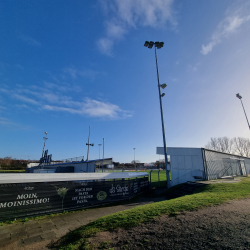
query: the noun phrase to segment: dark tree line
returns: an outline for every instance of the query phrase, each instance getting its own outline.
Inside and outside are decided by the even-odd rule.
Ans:
[[[11,157],[7,157],[3,158],[0,158],[0,169],[5,170],[22,170],[26,168],[28,161],[26,160],[21,160],[23,159],[17,160],[19,159],[14,159]]]
[[[250,157],[250,141],[248,138],[238,137],[231,138],[231,139],[227,137],[218,137],[216,138],[211,138],[211,139],[205,146],[205,148],[214,150],[226,153],[235,154],[242,156],[249,157]]]

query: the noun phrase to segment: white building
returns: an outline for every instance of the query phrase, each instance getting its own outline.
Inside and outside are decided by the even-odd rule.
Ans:
[[[172,186],[187,182],[187,181],[206,180],[216,179],[220,178],[224,176],[232,176],[242,175],[244,176],[250,173],[250,158],[248,158],[236,155],[224,153],[207,149],[201,148],[187,148],[167,147],[167,155],[170,156],[171,185]],[[164,155],[164,147],[157,147],[156,152],[157,154]]]

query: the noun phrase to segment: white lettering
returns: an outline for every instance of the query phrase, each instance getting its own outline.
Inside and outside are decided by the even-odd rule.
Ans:
[[[13,202],[8,202],[7,205],[9,207],[13,206]]]
[[[30,194],[25,194],[19,195],[18,194],[17,199],[21,199],[34,198],[38,198],[37,195],[37,193],[34,193]]]
[[[0,203],[0,208],[5,207],[6,207],[7,202],[3,203]]]

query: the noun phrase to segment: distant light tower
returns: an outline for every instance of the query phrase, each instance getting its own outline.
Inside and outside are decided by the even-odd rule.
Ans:
[[[236,97],[240,99],[242,105],[245,115],[248,125],[250,131],[250,125],[245,111],[242,100],[241,101],[242,97],[242,95],[241,97],[239,93],[235,95],[237,96]]]
[[[102,144],[98,144],[99,146],[99,160],[100,158],[100,146],[102,146]]]
[[[164,120],[162,104],[162,97],[165,96],[165,92],[161,94],[161,88],[163,89],[168,85],[166,84],[160,84],[158,66],[157,55],[156,48],[159,49],[163,47],[164,43],[165,42],[160,42],[146,41],[144,45],[144,46],[149,48],[151,49],[154,45],[155,47],[155,54],[156,64],[157,76],[158,84],[159,96],[160,104],[161,118],[162,126],[163,142],[164,148],[165,162],[166,170],[167,184],[167,188],[170,188],[170,180],[169,171],[167,168],[168,164],[167,153],[166,143],[165,132]]]
[[[90,144],[90,125],[89,128],[89,132],[88,143],[85,144],[88,146],[87,155],[87,170],[88,172],[88,168],[89,154],[89,146],[94,146],[94,143]]]
[[[103,138],[103,154],[102,167],[102,171],[103,173],[104,161],[104,146],[105,138]]]
[[[137,148],[133,148],[134,150],[134,165],[136,171],[136,169],[135,156],[135,149]]]
[[[43,136],[44,142],[44,144],[42,154],[42,159],[44,155],[44,151],[47,138],[48,140],[47,136],[47,132],[44,132],[46,136],[44,138]]]

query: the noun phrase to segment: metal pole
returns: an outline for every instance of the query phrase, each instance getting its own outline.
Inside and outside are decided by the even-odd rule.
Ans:
[[[245,115],[248,125],[250,131],[250,125],[245,111],[242,100],[240,98],[241,102]]]
[[[89,155],[89,151],[90,137],[90,127],[89,125],[89,130],[88,143],[87,157],[87,173],[88,171],[88,165]]]
[[[103,144],[98,144],[99,146],[99,160],[100,158],[100,146]]]
[[[159,177],[160,170],[158,170],[158,185],[160,189],[160,175]]]
[[[137,148],[133,148],[134,150],[134,167],[136,171],[136,169],[135,156],[135,149]]]
[[[104,158],[104,141],[105,139],[103,137],[103,155],[102,168],[102,172],[103,172]]]
[[[89,155],[89,146],[90,142],[89,144],[90,140],[90,127],[89,125],[89,130],[88,143],[87,157],[87,161],[88,163]]]
[[[159,93],[160,105],[161,117],[162,125],[163,141],[164,147],[165,163],[166,170],[167,184],[167,188],[170,188],[170,182],[169,171],[167,169],[167,151],[166,144],[165,133],[164,120],[162,104],[162,99],[160,98],[162,98],[161,94],[160,83],[159,77],[158,64],[157,58],[156,45],[155,48],[155,53],[156,63],[157,75],[158,85]]]
[[[47,138],[48,140],[47,136],[47,132],[45,132],[46,136],[44,138],[43,136],[44,142],[44,144],[42,154],[42,158],[44,154],[44,151]]]

